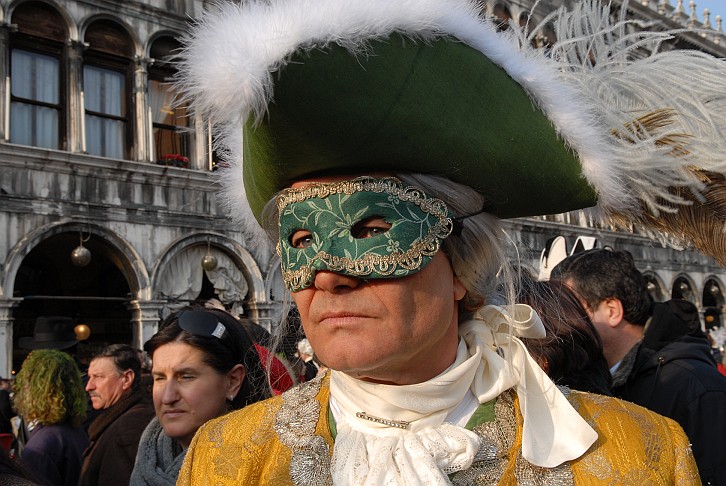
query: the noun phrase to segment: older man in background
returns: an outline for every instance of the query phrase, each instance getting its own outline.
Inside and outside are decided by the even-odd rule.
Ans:
[[[79,485],[122,485],[127,486],[132,472],[141,434],[154,415],[154,409],[151,401],[140,386],[141,366],[137,353],[132,347],[124,344],[115,344],[107,347],[91,361],[88,372],[88,381],[86,388],[95,410],[104,410],[91,424],[88,431],[90,443],[84,454],[84,461]]]

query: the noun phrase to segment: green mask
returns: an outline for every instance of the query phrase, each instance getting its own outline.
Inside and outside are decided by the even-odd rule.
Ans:
[[[287,287],[292,293],[312,286],[316,271],[325,270],[367,279],[403,277],[418,272],[430,261],[439,249],[442,241],[451,233],[453,225],[451,215],[442,200],[427,197],[418,187],[404,187],[399,179],[391,178],[376,179],[363,177],[354,180],[326,183],[315,183],[301,188],[284,190],[277,198],[280,234],[277,250],[281,260],[282,276]]]

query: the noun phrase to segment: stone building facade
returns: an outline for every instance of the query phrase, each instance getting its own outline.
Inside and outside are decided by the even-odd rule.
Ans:
[[[106,344],[125,341],[139,348],[157,330],[160,319],[174,307],[200,299],[217,298],[227,306],[271,329],[287,296],[280,282],[277,260],[270,245],[250,240],[227,216],[223,203],[216,197],[215,170],[217,161],[207,127],[170,103],[174,95],[168,82],[175,73],[170,58],[178,44],[176,39],[211,2],[200,0],[0,0],[0,177],[0,377],[17,369],[28,351],[18,347],[19,338],[33,336],[35,319],[42,315],[67,315],[90,328],[90,336],[79,345],[79,355],[87,357]],[[562,235],[572,246],[578,236],[596,238],[598,245],[629,249],[653,281],[653,294],[662,299],[672,295],[692,299],[702,310],[722,308],[725,274],[712,260],[694,252],[666,248],[640,235],[590,225],[583,213],[508,221],[509,233],[523,265],[537,272],[541,251],[552,237]],[[633,14],[662,20],[668,26],[688,23],[690,17],[665,1],[631,2]],[[709,35],[684,35],[676,41],[723,56],[726,52],[719,25],[709,28]],[[486,6],[492,14],[517,21],[530,12],[533,1],[491,2]],[[540,19],[562,2],[543,1],[532,14],[533,20]]]

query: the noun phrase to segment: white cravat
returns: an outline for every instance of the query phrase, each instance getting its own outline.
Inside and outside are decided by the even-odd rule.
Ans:
[[[331,400],[337,431],[331,470],[335,485],[378,485],[449,484],[448,474],[470,467],[479,446],[478,435],[464,428],[443,421],[462,402],[471,390],[480,403],[485,403],[512,387],[516,388],[524,421],[522,455],[532,464],[543,467],[553,467],[582,455],[597,438],[597,434],[579,415],[526,351],[524,345],[515,335],[523,337],[543,337],[544,329],[539,318],[529,306],[517,304],[512,318],[503,307],[488,306],[480,310],[475,319],[461,324],[459,330],[461,338],[454,364],[441,374],[424,383],[400,386],[379,384],[361,381],[336,371],[331,371]],[[393,427],[357,417],[358,412],[388,420],[409,422],[407,429]]]

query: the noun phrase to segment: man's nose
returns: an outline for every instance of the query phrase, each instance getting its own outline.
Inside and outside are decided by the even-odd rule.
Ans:
[[[333,293],[338,293],[343,292],[357,288],[364,282],[361,278],[325,270],[321,270],[316,273],[313,284],[316,289],[322,290]]]

